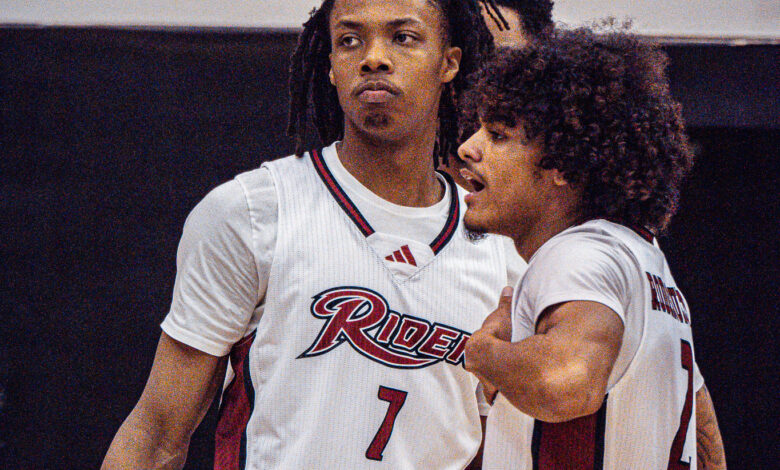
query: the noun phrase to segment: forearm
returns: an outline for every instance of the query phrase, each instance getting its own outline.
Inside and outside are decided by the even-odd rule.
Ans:
[[[178,469],[184,465],[191,435],[207,412],[212,400],[222,383],[228,357],[219,358],[199,351],[176,341],[163,333],[160,340],[151,373],[139,402],[119,429],[109,449],[103,464],[103,469]]]
[[[470,370],[480,377],[494,385],[519,410],[538,419],[549,422],[557,422],[566,421],[595,412],[602,401],[605,385],[594,379],[588,372],[588,368],[584,361],[570,359],[565,361],[558,359],[564,355],[552,341],[544,335],[534,335],[519,342],[513,343],[499,340],[491,336],[477,337],[473,344],[467,344],[467,356],[470,361]]]
[[[726,470],[725,452],[713,405],[708,391],[705,384],[696,394],[696,404],[697,408],[696,417],[696,424],[697,458],[699,470]]]
[[[182,468],[186,460],[188,441],[176,445],[165,441],[164,432],[162,426],[147,418],[142,417],[143,413],[136,409],[128,417],[119,429],[110,446],[102,465],[102,470],[134,468],[169,470]]]

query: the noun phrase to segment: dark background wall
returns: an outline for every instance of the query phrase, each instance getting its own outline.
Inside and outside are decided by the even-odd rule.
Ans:
[[[267,32],[140,30],[0,27],[0,368],[0,468],[97,468],[113,435],[140,396],[174,285],[176,244],[187,213],[210,189],[267,159],[289,154],[293,148],[284,134],[287,107],[286,70],[295,34]],[[715,402],[731,468],[774,468],[777,458],[778,194],[778,46],[678,46],[666,46],[672,60],[670,74],[675,94],[683,103],[698,158],[694,172],[684,189],[682,207],[662,245],[668,253],[677,280],[692,307],[696,355]],[[206,468],[211,461],[214,407],[193,439],[187,468]]]

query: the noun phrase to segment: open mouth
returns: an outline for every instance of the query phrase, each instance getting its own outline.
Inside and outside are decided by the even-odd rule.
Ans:
[[[476,174],[465,168],[460,171],[462,177],[470,184],[474,193],[479,192],[485,188],[484,183],[480,180]]]

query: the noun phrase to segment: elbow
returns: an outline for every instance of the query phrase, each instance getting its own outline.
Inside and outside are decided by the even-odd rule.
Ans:
[[[552,423],[569,421],[577,418],[594,414],[602,407],[606,390],[606,379],[601,380],[592,376],[584,365],[577,364],[561,368],[555,368],[544,372],[539,382],[538,397],[540,397],[537,413],[534,417],[543,421]]]

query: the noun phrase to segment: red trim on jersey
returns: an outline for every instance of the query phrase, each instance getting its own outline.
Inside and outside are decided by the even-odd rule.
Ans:
[[[244,338],[234,345],[230,353],[230,362],[235,375],[233,379],[223,392],[216,431],[214,470],[230,470],[241,469],[245,468],[246,450],[246,429],[254,404],[254,391],[249,374],[249,352],[255,336],[255,332]]]
[[[309,152],[314,164],[315,169],[337,202],[366,238],[375,232],[374,230],[336,181],[324,160],[320,150],[313,150]],[[457,187],[451,177],[443,172],[439,172],[445,179],[450,188],[450,208],[447,221],[441,231],[430,245],[432,250],[435,255],[447,244],[454,234],[459,221],[460,214]],[[417,263],[409,263],[415,265]]]
[[[366,238],[375,232],[374,230],[356,207],[336,181],[318,150],[312,150],[310,153],[315,168],[328,189],[345,212],[353,221]]]
[[[439,172],[445,179],[450,188],[450,209],[447,221],[442,231],[430,245],[430,246],[435,255],[448,243],[454,234],[455,230],[458,225],[460,212],[459,207],[459,200],[457,187],[451,176],[443,172]]]
[[[607,218],[603,218],[603,219],[622,226],[629,228],[647,242],[652,244],[655,237],[653,233],[648,229],[644,227],[616,218]]]
[[[536,420],[534,424],[532,443],[533,470],[560,470],[564,469],[589,470],[599,470],[603,469],[604,440],[607,402],[606,397],[601,408],[594,414],[561,423],[549,423]]]

